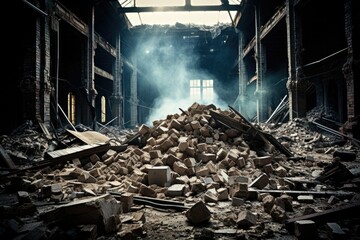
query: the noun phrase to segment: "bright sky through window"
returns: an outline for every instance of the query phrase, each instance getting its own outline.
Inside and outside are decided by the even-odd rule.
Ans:
[[[231,19],[235,19],[236,11],[195,11],[197,12],[192,11],[190,12],[152,12],[130,13],[126,13],[127,17],[133,26],[142,25],[175,25],[176,23],[180,23],[186,25],[194,24],[193,25],[215,26],[219,24],[225,24],[232,25]],[[120,4],[124,7],[134,7],[134,2],[136,3],[136,7],[153,7],[176,6],[185,6],[185,0],[119,0]],[[221,0],[191,0],[191,5],[195,6],[206,5],[206,6],[221,5]],[[228,4],[236,5],[240,4],[240,0],[230,0]],[[229,12],[232,16],[230,18]]]

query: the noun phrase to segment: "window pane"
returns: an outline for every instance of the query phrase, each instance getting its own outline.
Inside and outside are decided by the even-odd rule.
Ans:
[[[203,100],[213,100],[213,88],[204,88],[203,91]]]
[[[203,87],[211,87],[212,89],[213,85],[213,80],[203,80]]]
[[[200,100],[201,98],[201,89],[199,88],[190,88],[190,98],[193,100]]]
[[[221,5],[221,1],[219,0],[191,0],[191,5],[195,5],[193,6],[200,5],[204,6],[215,5]]]
[[[166,0],[136,0],[136,6],[139,7],[152,7],[169,6],[184,6],[185,4],[185,0],[170,0],[172,1]]]
[[[202,82],[199,80],[190,80],[190,87],[199,87],[202,85],[200,83]]]

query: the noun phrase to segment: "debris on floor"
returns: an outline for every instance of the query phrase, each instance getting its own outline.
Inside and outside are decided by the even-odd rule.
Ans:
[[[359,183],[360,176],[359,151],[356,141],[324,130],[314,129],[313,120],[299,119],[286,123],[273,122],[253,124],[246,120],[235,109],[223,110],[211,104],[205,105],[194,103],[188,109],[153,122],[153,126],[141,125],[138,129],[121,131],[109,128],[104,132],[92,130],[80,125],[76,129],[57,131],[51,134],[41,126],[28,122],[14,131],[10,136],[0,136],[1,169],[0,174],[1,186],[0,200],[1,204],[0,237],[6,239],[68,239],[105,239],[110,238],[135,239],[303,239],[316,235],[320,239],[338,239],[345,236],[349,239],[357,239],[360,224],[357,212],[360,206]]]

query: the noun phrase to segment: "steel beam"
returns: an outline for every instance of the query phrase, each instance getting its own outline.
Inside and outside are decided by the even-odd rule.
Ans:
[[[175,6],[155,7],[122,7],[117,9],[118,13],[122,13],[141,12],[158,12],[179,11],[238,11],[241,9],[241,5],[226,5],[206,6],[199,6],[186,5],[182,6]]]

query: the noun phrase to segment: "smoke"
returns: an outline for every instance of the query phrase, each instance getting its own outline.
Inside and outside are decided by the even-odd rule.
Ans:
[[[154,120],[166,118],[167,115],[181,112],[180,108],[185,110],[195,102],[203,104],[213,104],[218,107],[223,107],[227,105],[216,95],[216,85],[217,79],[209,73],[207,69],[200,68],[201,56],[196,47],[202,39],[197,35],[183,36],[180,34],[175,34],[170,36],[165,34],[160,34],[152,37],[147,35],[138,39],[138,44],[136,48],[135,56],[137,60],[137,66],[140,78],[148,83],[153,89],[152,91],[149,87],[149,91],[158,92],[151,101],[151,110],[146,120],[146,124],[151,125]],[[198,99],[190,99],[190,81],[195,79],[212,79],[214,83],[214,96],[211,102]]]

